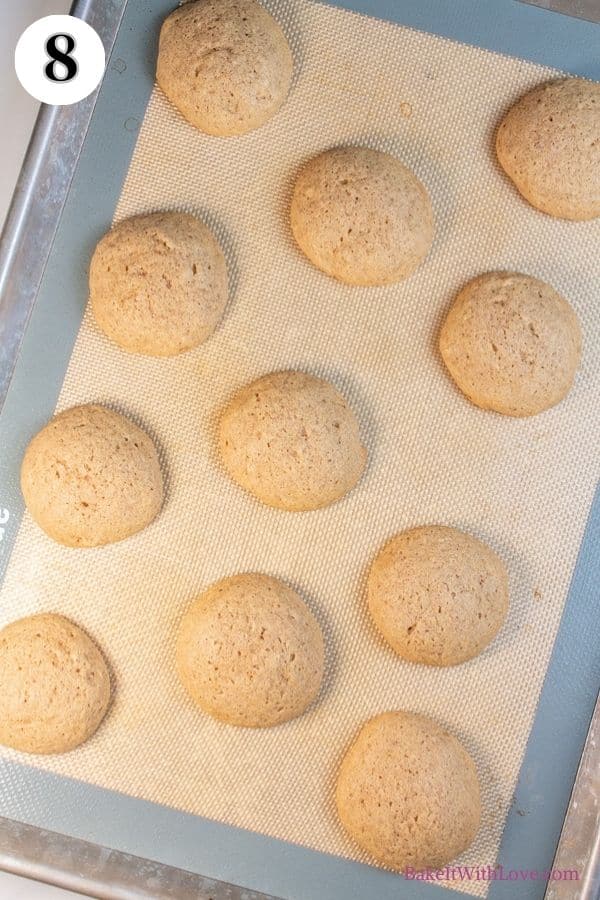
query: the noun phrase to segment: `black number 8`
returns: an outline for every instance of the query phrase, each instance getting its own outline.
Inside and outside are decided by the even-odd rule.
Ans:
[[[58,33],[48,38],[46,42],[45,48],[50,60],[46,65],[44,70],[46,75],[51,81],[58,82],[67,82],[73,79],[77,73],[78,67],[76,60],[70,56],[76,45],[74,38],[70,34]],[[61,63],[66,70],[66,74],[62,77],[56,74],[55,67],[57,62]],[[63,39],[66,43],[66,51],[60,50],[57,46],[57,39]]]

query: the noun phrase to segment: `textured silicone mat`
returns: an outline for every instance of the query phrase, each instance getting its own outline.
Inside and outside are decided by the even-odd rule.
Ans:
[[[205,346],[179,359],[156,361],[127,356],[111,346],[85,317],[58,406],[91,400],[108,403],[132,415],[157,438],[168,477],[168,499],[161,517],[146,532],[120,545],[97,551],[70,551],[50,543],[26,517],[20,530],[0,597],[3,622],[39,609],[58,609],[84,625],[102,644],[114,668],[117,691],[111,714],[92,742],[71,755],[33,763],[75,778],[342,856],[363,858],[345,838],[335,819],[331,792],[338,760],[362,720],[383,709],[403,707],[433,715],[463,739],[478,763],[484,790],[484,819],[478,840],[461,862],[486,865],[494,862],[598,475],[599,320],[594,293],[600,277],[599,222],[577,225],[553,221],[526,206],[498,170],[492,154],[492,133],[501,113],[521,92],[552,75],[552,70],[308,2],[268,4],[289,30],[298,64],[294,90],[282,114],[259,132],[232,142],[203,137],[183,122],[158,92],[153,93],[116,216],[162,207],[194,211],[214,227],[227,251],[233,294],[221,327]],[[320,701],[306,716],[279,729],[257,733],[227,729],[199,715],[187,702],[173,674],[173,634],[184,607],[213,579],[248,568],[271,572],[298,587],[322,621],[328,640],[329,671]],[[221,403],[240,385],[262,372],[295,366],[329,378],[344,390],[358,413],[371,457],[366,477],[347,499],[326,511],[290,515],[262,508],[229,483],[214,458],[213,423]],[[532,420],[512,421],[472,408],[448,382],[434,342],[443,314],[455,291],[471,276],[493,268],[513,268],[545,278],[570,298],[581,318],[585,336],[584,362],[573,393],[560,407]],[[506,559],[511,574],[512,608],[503,634],[481,658],[456,669],[433,671],[399,662],[377,639],[364,612],[364,575],[378,544],[395,531],[428,520],[455,524],[489,541]],[[426,264],[405,284],[375,290],[343,288],[311,268],[294,247],[286,222],[293,173],[306,158],[327,146],[358,141],[395,153],[416,171],[431,191],[439,230]],[[461,883],[460,890],[483,895],[486,885]]]

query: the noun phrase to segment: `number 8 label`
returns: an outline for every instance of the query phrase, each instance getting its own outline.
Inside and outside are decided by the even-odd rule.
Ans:
[[[50,59],[45,68],[46,77],[53,81],[62,82],[68,81],[72,79],[76,76],[78,69],[78,65],[74,58],[70,55],[75,48],[76,43],[71,34],[54,34],[46,42],[46,51]],[[60,78],[56,71],[56,63],[60,63],[66,73]],[[57,45],[59,38],[66,43],[66,48],[63,52]]]
[[[15,50],[15,71],[23,87],[35,98],[42,102],[54,105],[70,105],[87,97],[100,84],[105,68],[105,51],[98,33],[82,19],[67,15],[52,15],[37,20],[22,33]]]

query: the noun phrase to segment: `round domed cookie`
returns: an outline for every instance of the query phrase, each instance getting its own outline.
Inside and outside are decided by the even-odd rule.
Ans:
[[[277,725],[301,715],[318,695],[323,674],[324,648],[321,630],[315,618],[296,592],[279,580],[262,574],[243,574],[226,578],[212,585],[192,605],[183,618],[177,639],[176,662],[180,681],[193,700],[202,710],[215,718],[232,725],[259,728]]]
[[[600,83],[574,78],[569,78],[538,86],[518,100],[505,116],[498,129],[496,139],[497,156],[501,166],[525,199],[536,208],[551,216],[573,220],[588,220],[600,215]]]
[[[86,633],[63,616],[44,612],[16,621],[0,630],[0,744],[28,753],[41,754],[64,753],[82,744],[96,731],[106,713],[110,699],[110,677],[106,663],[99,649]]]
[[[209,134],[223,137],[247,133],[261,126],[274,116],[284,102],[290,87],[293,69],[293,60],[290,48],[281,27],[256,0],[197,0],[179,6],[164,21],[160,34],[156,81],[167,97],[191,124]]]
[[[301,372],[283,371],[265,375],[237,392],[222,413],[219,424],[219,452],[224,467],[235,482],[269,506],[295,511],[316,509],[335,502],[353,488],[360,479],[366,463],[366,451],[361,442],[358,421],[343,396],[327,381]]]
[[[581,356],[581,331],[576,314],[568,302],[549,285],[528,275],[508,272],[494,272],[479,276],[468,283],[458,294],[441,329],[439,344],[442,357],[452,377],[462,392],[477,406],[507,415],[520,417],[535,415],[560,402],[571,389]]]
[[[178,212],[159,212],[125,219],[112,228],[99,242],[92,257],[89,280],[91,308],[98,326],[110,339],[129,352],[157,356],[172,356],[197,346],[211,335],[221,317],[227,302],[227,270],[222,250],[210,230],[194,216]]]
[[[55,416],[32,440],[26,450],[21,469],[21,488],[28,511],[39,526],[55,541],[71,547],[91,547],[119,541],[143,529],[156,517],[162,505],[163,484],[157,451],[150,437],[140,428],[124,416],[100,405],[90,404],[71,408]]]
[[[336,805],[343,826],[358,845],[380,863],[395,870],[441,868],[468,848],[476,836],[481,816],[480,793],[476,767],[470,756],[459,741],[429,718],[401,711],[382,713],[369,720],[362,728],[342,761],[337,780]]]
[[[485,544],[471,536],[451,527],[432,525],[413,528],[396,535],[382,547],[371,566],[368,578],[367,594],[370,613],[378,630],[398,655],[409,661],[436,666],[448,666],[463,662],[479,654],[494,638],[504,622],[508,607],[508,576],[502,560]]]
[[[397,159],[391,155],[366,148],[357,146],[331,149],[311,159],[303,166],[296,180],[291,203],[291,229],[298,245],[312,263],[327,274],[343,282],[354,285],[383,285],[404,279],[416,269],[428,253],[434,237],[434,218],[428,193],[416,176]]]

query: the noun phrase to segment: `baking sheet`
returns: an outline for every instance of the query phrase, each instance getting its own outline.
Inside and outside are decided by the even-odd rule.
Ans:
[[[54,771],[340,855],[361,858],[341,834],[333,813],[331,791],[337,761],[358,724],[376,711],[401,706],[432,714],[461,736],[479,763],[485,787],[485,824],[465,863],[486,864],[494,860],[597,477],[594,427],[598,396],[597,317],[593,303],[598,223],[575,226],[546,219],[524,205],[498,171],[491,152],[491,133],[501,111],[525,89],[551,76],[550,70],[309,3],[270,6],[287,25],[301,66],[292,96],[283,113],[266,128],[237,142],[204,138],[180,120],[157,91],[152,98],[116,217],[161,207],[194,211],[215,227],[228,253],[235,291],[223,323],[210,343],[178,360],[139,360],[112,348],[86,318],[67,374],[59,407],[91,399],[109,403],[137,418],[159,440],[169,478],[169,498],[161,518],[147,532],[119,546],[83,553],[55,547],[26,519],[20,531],[0,598],[4,621],[37,609],[59,609],[83,624],[102,642],[113,664],[119,688],[112,714],[94,740],[73,755],[42,763]],[[301,720],[265,734],[233,731],[201,718],[185,701],[172,673],[172,633],[183,608],[206,584],[224,574],[252,567],[280,575],[301,589],[327,631],[331,662],[321,703]],[[214,411],[237,386],[266,370],[294,365],[332,379],[344,390],[359,413],[372,457],[366,478],[346,501],[326,511],[292,516],[261,508],[225,480],[213,456]],[[435,353],[435,332],[454,291],[470,276],[495,267],[522,269],[547,279],[570,298],[581,316],[586,336],[585,362],[574,393],[561,407],[529,422],[509,421],[470,407],[450,384]],[[364,614],[363,584],[366,566],[381,541],[398,528],[429,520],[454,523],[488,540],[509,562],[513,592],[512,615],[499,641],[477,661],[447,672],[431,672],[399,662],[378,642]],[[343,288],[314,271],[295,249],[287,229],[286,210],[293,173],[306,157],[333,143],[357,141],[395,152],[415,169],[431,190],[438,221],[438,239],[427,265],[403,285],[373,290]],[[460,885],[481,895],[485,885]]]

